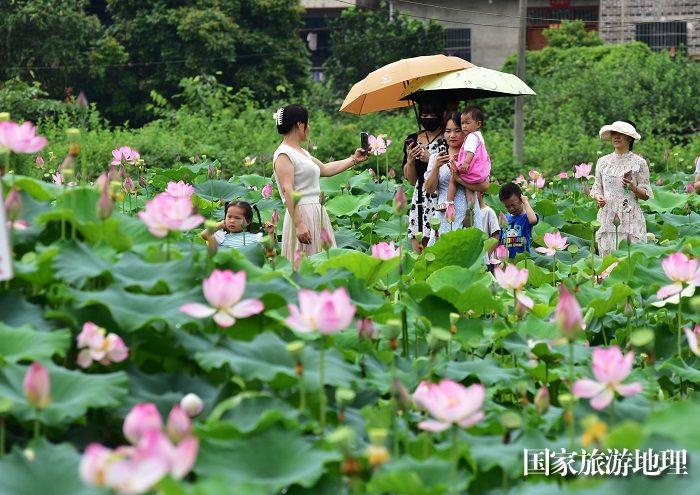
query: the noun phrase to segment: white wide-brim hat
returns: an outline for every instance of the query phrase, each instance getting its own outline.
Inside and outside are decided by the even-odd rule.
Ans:
[[[604,140],[611,140],[611,132],[614,131],[629,136],[635,140],[640,140],[641,138],[640,134],[636,130],[634,126],[626,122],[620,121],[616,121],[611,124],[603,126],[600,130],[599,133],[600,138]]]

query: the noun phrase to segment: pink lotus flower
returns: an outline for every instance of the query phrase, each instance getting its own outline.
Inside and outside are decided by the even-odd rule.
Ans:
[[[61,173],[60,172],[56,172],[56,173],[52,175],[52,180],[54,184],[59,185],[63,184],[63,177]]]
[[[559,284],[559,298],[555,313],[555,319],[561,331],[563,336],[570,340],[575,338],[578,331],[585,328],[583,317],[579,304],[574,296],[570,293],[565,284]]]
[[[509,222],[507,218],[503,212],[500,212],[499,215],[499,224],[502,228],[506,228],[509,224]]]
[[[197,395],[193,393],[189,393],[181,399],[180,404],[182,408],[190,417],[194,417],[198,415],[203,411],[204,405],[201,398]]]
[[[413,395],[413,400],[417,407],[428,412],[435,419],[420,422],[418,427],[423,430],[434,432],[444,431],[454,424],[463,427],[469,427],[479,422],[484,416],[482,409],[485,393],[484,385],[474,384],[467,388],[449,379],[443,379],[437,385],[423,380],[417,388]]]
[[[592,368],[595,379],[580,379],[575,382],[572,389],[574,396],[591,399],[590,406],[597,410],[602,410],[612,402],[616,391],[623,396],[631,396],[642,391],[642,383],[636,382],[626,385],[621,384],[631,373],[634,357],[632,350],[623,356],[618,346],[613,346],[609,349],[599,348],[593,349]]]
[[[663,260],[662,266],[666,274],[674,283],[662,287],[658,290],[656,296],[659,301],[653,302],[654,306],[661,307],[668,303],[673,304],[678,304],[681,297],[692,297],[696,287],[700,285],[700,272],[697,259],[689,259],[684,253],[677,252],[672,254]]]
[[[167,429],[168,435],[173,442],[178,442],[190,436],[192,432],[192,424],[189,415],[183,410],[179,404],[174,405],[169,414],[167,424]]]
[[[689,194],[692,194],[694,191],[694,185],[692,182],[688,182],[685,187],[685,192]]]
[[[490,259],[489,258],[489,263],[493,265],[499,265],[508,258],[508,253],[506,248],[504,244],[499,244]]]
[[[269,199],[272,195],[273,191],[273,187],[271,183],[267,183],[263,188],[261,192],[263,198],[265,199]]]
[[[112,150],[112,154],[113,158],[111,165],[120,165],[124,161],[132,165],[136,163],[140,158],[139,152],[127,146],[122,146],[122,147]]]
[[[541,177],[541,173],[539,171],[535,170],[530,170],[528,174],[533,181],[534,181]]]
[[[16,153],[36,153],[45,147],[47,143],[46,137],[40,136],[36,136],[36,128],[32,123],[27,121],[20,125],[14,122],[0,122],[0,147],[5,147]]]
[[[144,211],[138,213],[139,218],[145,223],[152,235],[159,237],[165,237],[169,232],[178,230],[185,231],[192,229],[204,222],[204,217],[198,214],[193,214],[191,198],[187,196],[183,197],[174,197],[167,193],[160,193],[147,203]]]
[[[560,172],[558,175],[559,178],[562,179],[568,179],[569,177],[568,172]]]
[[[110,196],[109,191],[109,186],[107,185],[102,188],[99,198],[96,205],[96,213],[98,218],[105,220],[111,216],[113,209],[114,204]]]
[[[285,319],[285,323],[294,331],[300,333],[309,333],[317,330],[322,334],[328,335],[345,329],[350,325],[357,308],[352,304],[349,296],[345,288],[341,287],[332,292],[326,289],[319,293],[308,289],[301,289],[298,294],[299,298],[299,306],[288,304],[290,315]]]
[[[549,409],[550,403],[550,396],[547,385],[543,385],[536,393],[534,399],[534,404],[538,414],[543,415]]]
[[[574,178],[578,179],[582,178],[589,179],[593,176],[590,173],[592,169],[592,164],[586,163],[582,163],[582,164],[573,166],[575,171]]]
[[[84,324],[81,332],[77,337],[77,345],[78,349],[82,349],[77,358],[77,364],[83,368],[88,368],[94,360],[104,365],[108,365],[113,362],[119,362],[123,361],[128,357],[129,351],[121,337],[113,333],[106,334],[106,330],[89,321]]]
[[[139,443],[142,438],[147,432],[155,430],[160,432],[163,425],[161,416],[154,403],[141,403],[135,405],[127,415],[123,424],[123,434],[131,443],[135,445]]]
[[[445,219],[448,223],[452,224],[455,221],[456,217],[456,211],[455,207],[453,203],[449,203],[445,211]]]
[[[375,135],[370,135],[368,139],[369,151],[373,155],[377,156],[386,152],[387,146],[388,146],[384,139],[381,135],[373,136]]]
[[[368,318],[362,318],[357,320],[356,324],[357,336],[362,339],[374,339],[378,337],[379,332],[375,328],[372,320]]]
[[[696,324],[693,330],[687,327],[683,329],[686,335],[688,343],[690,349],[695,355],[700,357],[700,349],[698,346],[698,337],[700,337],[700,324]]]
[[[37,362],[33,362],[25,375],[23,382],[23,387],[24,395],[28,403],[33,407],[37,409],[44,409],[51,403],[50,390],[50,380],[47,369]]]
[[[546,182],[544,177],[541,176],[534,180],[533,179],[533,184],[537,189],[541,189],[545,187]]]
[[[505,269],[505,270],[497,266],[494,270],[494,276],[501,287],[507,290],[513,290],[515,293],[515,297],[516,301],[526,308],[531,309],[534,305],[534,301],[529,297],[521,292],[522,289],[527,282],[529,271],[526,269],[519,269],[513,264],[508,264]]]
[[[83,91],[80,91],[78,96],[75,101],[76,106],[80,109],[83,110],[87,109],[89,106],[88,100],[87,100],[86,96]]]
[[[543,254],[547,256],[554,256],[558,250],[564,250],[568,245],[567,241],[569,237],[562,237],[559,231],[552,233],[544,233],[544,242],[547,247],[540,247],[536,248],[536,251]]]
[[[181,180],[177,182],[177,183],[173,181],[169,182],[165,192],[172,197],[177,198],[181,198],[185,197],[189,199],[194,192],[194,188],[192,185],[188,184]]]
[[[525,182],[525,179],[523,175],[519,175],[514,181],[515,184],[519,184]]]
[[[400,249],[394,246],[394,242],[392,241],[388,243],[383,241],[372,246],[371,250],[372,256],[378,258],[382,260],[388,260],[400,255]]]
[[[212,316],[218,326],[225,328],[235,325],[236,319],[244,318],[261,313],[264,309],[263,303],[257,299],[241,299],[245,289],[247,275],[245,271],[233,272],[229,270],[221,270],[215,269],[208,278],[204,278],[203,285],[204,296],[211,306],[207,306],[200,303],[191,303],[181,306],[180,310],[190,316],[197,318],[206,318]]]
[[[373,168],[371,166],[369,169],[368,167],[368,172],[371,177],[374,178],[376,177],[376,174]]]

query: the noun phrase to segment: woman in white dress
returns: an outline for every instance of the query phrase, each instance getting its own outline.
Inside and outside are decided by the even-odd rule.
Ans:
[[[641,139],[633,124],[627,121],[617,121],[601,128],[599,135],[602,140],[611,140],[614,152],[599,158],[595,168],[595,181],[590,194],[596,201],[600,208],[597,218],[601,225],[595,236],[601,257],[609,254],[617,248],[619,241],[623,240],[638,243],[646,243],[646,223],[638,201],[652,198],[653,194],[650,183],[648,165],[643,158],[632,152],[634,141]],[[619,222],[617,228],[614,224]]]
[[[330,220],[324,207],[320,203],[320,177],[334,176],[367,159],[367,152],[358,147],[353,154],[345,159],[324,164],[301,147],[301,143],[308,139],[310,130],[308,109],[300,105],[293,104],[277,110],[275,117],[278,132],[284,136],[282,142],[274,153],[273,162],[274,173],[277,186],[286,208],[283,224],[282,243],[282,255],[292,260],[297,249],[310,256],[322,250],[321,234],[324,229],[330,246],[335,247],[335,240]],[[294,204],[294,193],[298,194],[298,202]]]

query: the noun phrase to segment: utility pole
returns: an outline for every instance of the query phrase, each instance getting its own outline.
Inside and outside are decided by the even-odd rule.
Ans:
[[[525,54],[526,42],[527,20],[527,0],[519,0],[519,32],[516,75],[523,81],[525,78]],[[524,160],[523,144],[524,136],[524,96],[517,96],[515,101],[514,130],[514,155],[520,165]]]

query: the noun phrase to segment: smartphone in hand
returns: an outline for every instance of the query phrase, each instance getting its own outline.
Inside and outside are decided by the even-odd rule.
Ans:
[[[369,135],[367,132],[361,132],[360,135],[361,139],[361,143],[360,147],[362,148],[364,156],[365,155],[367,155],[369,151],[369,145],[368,141]]]
[[[441,138],[437,140],[437,147],[438,153],[447,153],[448,151],[448,144],[446,140],[443,138]]]

